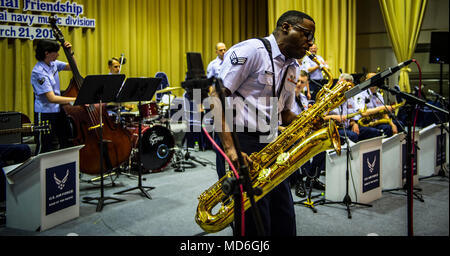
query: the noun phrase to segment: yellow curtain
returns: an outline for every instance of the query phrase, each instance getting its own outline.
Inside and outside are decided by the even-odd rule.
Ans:
[[[72,43],[78,68],[82,76],[108,73],[107,60],[113,57],[119,57],[122,52],[127,60],[121,71],[128,77],[153,77],[157,71],[166,72],[171,87],[180,87],[187,69],[186,60],[186,52],[201,52],[205,69],[209,62],[215,58],[215,44],[221,40],[229,46],[248,38],[267,35],[267,2],[256,0],[96,0],[77,0],[76,2],[84,6],[82,17],[96,20],[96,29],[60,27],[65,39]],[[16,111],[24,113],[33,120],[33,91],[30,81],[31,71],[35,63],[33,41],[24,39],[14,39],[0,38],[0,57],[3,63],[0,67],[0,111]],[[61,72],[61,89],[65,90],[72,76],[71,72]],[[8,12],[48,15],[49,14],[9,9]],[[61,49],[59,60],[67,61]],[[174,94],[181,95],[183,91],[179,91]]]
[[[415,50],[427,3],[427,0],[379,0],[380,6],[382,11],[383,17],[396,58],[398,62],[402,62],[411,58]],[[405,67],[400,70],[399,79],[399,85],[401,90],[407,92],[411,92],[408,73],[411,69]]]
[[[337,78],[340,68],[346,73],[355,73],[356,39],[356,0],[317,0],[313,1],[307,0],[268,0],[268,13],[269,31],[273,31],[276,25],[276,21],[283,12],[290,10],[297,10],[305,13],[309,15],[314,19],[316,24],[315,37],[319,50],[318,55],[322,56],[329,64],[332,74]]]

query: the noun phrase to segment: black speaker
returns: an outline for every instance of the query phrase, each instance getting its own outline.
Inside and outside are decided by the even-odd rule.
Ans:
[[[431,41],[430,52],[429,63],[438,63],[449,64],[448,47],[448,38],[449,32],[431,32]]]

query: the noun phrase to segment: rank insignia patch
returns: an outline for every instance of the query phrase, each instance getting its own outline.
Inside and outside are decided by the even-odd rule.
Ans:
[[[38,83],[41,85],[45,82],[45,78],[43,77],[39,79],[38,78]]]
[[[231,63],[234,65],[241,65],[245,64],[245,63],[247,60],[247,58],[243,57],[238,57],[235,52],[233,52],[230,57]]]

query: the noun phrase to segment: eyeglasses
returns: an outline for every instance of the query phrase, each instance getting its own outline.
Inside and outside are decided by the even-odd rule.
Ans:
[[[314,34],[315,33],[311,31],[300,25],[294,24],[296,25],[292,25],[293,27],[303,31],[308,41],[312,41],[314,44],[315,39]]]

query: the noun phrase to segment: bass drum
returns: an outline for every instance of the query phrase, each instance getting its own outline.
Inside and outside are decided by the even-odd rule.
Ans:
[[[168,129],[163,126],[159,125],[155,125],[151,126],[142,126],[142,133],[141,137],[142,141],[142,150],[141,154],[142,156],[141,161],[143,165],[143,173],[153,173],[162,171],[170,162],[173,156],[173,148],[175,145],[174,139],[171,133]],[[133,162],[137,163],[137,157],[139,146],[139,140],[138,127],[133,128],[133,142],[136,154],[133,158]]]

